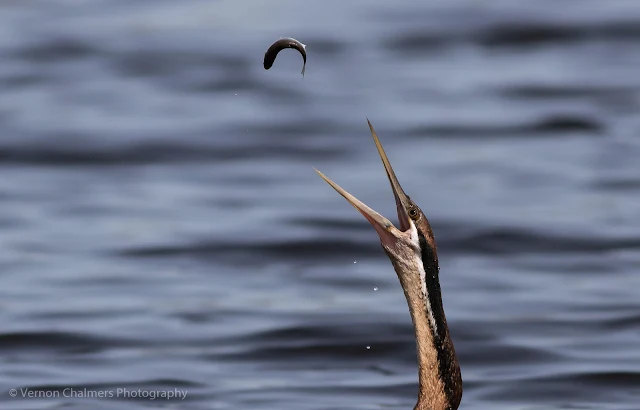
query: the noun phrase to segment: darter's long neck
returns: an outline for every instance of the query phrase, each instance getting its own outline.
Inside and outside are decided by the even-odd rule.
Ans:
[[[458,408],[462,394],[462,382],[458,363],[453,344],[450,337],[442,302],[439,280],[439,267],[436,253],[420,234],[421,260],[410,266],[392,261],[401,283],[409,308],[415,330],[417,352],[419,371],[419,387],[418,402],[414,410],[454,410]]]

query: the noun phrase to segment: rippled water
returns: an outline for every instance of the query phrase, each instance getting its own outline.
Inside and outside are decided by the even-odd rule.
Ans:
[[[0,409],[411,409],[415,403],[417,375],[411,322],[399,283],[370,225],[312,171],[313,165],[385,215],[395,215],[393,199],[364,118],[371,118],[405,189],[430,217],[439,247],[444,304],[466,386],[460,409],[640,409],[640,139],[640,2],[619,0],[507,1],[273,1],[32,0],[0,2]],[[271,71],[262,70],[263,51],[280,36],[294,36],[308,45],[307,76],[300,77],[301,58],[294,50],[281,53]],[[137,391],[187,391],[186,399],[135,398]],[[115,397],[81,398],[84,391],[110,393]],[[25,391],[58,398],[23,397]]]

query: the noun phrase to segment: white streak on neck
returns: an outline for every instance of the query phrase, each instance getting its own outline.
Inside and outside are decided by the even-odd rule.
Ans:
[[[428,291],[426,284],[426,274],[423,263],[422,258],[418,233],[415,224],[411,223],[410,231],[411,237],[411,241],[416,245],[415,258],[415,262],[418,268],[418,271],[420,276],[421,288],[425,304],[425,308],[428,314],[429,321],[433,330],[435,336],[437,333],[437,325],[430,303]]]

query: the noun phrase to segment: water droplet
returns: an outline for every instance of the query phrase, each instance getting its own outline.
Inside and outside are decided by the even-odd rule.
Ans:
[[[373,288],[375,292],[376,291],[378,290],[378,287],[375,287]]]
[[[366,346],[366,349],[369,350],[370,350],[370,346]]]

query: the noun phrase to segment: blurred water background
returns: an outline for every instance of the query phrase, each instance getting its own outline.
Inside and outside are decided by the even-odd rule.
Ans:
[[[251,409],[256,410],[411,409],[415,403],[417,378],[412,327],[400,286],[371,226],[312,171],[315,166],[382,214],[396,220],[393,198],[366,124],[366,116],[373,122],[404,187],[431,220],[439,247],[444,304],[466,384],[461,409],[640,409],[640,115],[640,2],[619,0],[450,0],[410,1],[178,0],[13,0],[0,5],[0,409]],[[283,50],[270,71],[262,69],[263,51],[280,36],[293,36],[308,45],[307,75],[302,79],[300,54]],[[189,391],[185,399],[62,397],[66,390]],[[10,397],[11,388],[47,393],[51,398]]]

